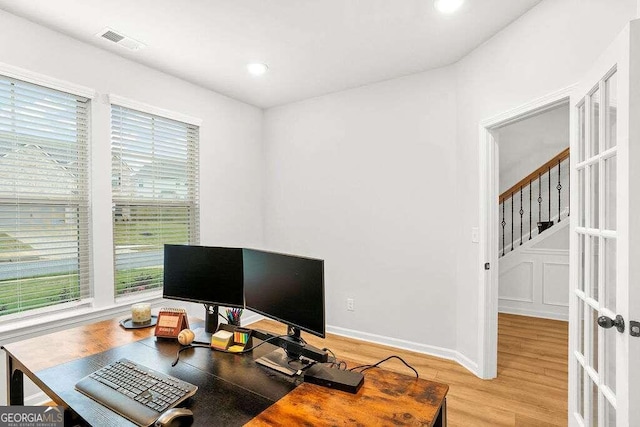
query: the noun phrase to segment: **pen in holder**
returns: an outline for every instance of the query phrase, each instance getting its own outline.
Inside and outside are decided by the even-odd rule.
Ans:
[[[236,326],[241,326],[241,319],[242,311],[244,311],[240,308],[234,308],[230,309],[226,309],[226,317],[229,324],[229,325]]]

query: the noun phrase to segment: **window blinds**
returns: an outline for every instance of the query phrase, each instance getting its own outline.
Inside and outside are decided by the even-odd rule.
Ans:
[[[83,98],[10,78],[0,76],[0,317],[45,307],[77,301],[90,295],[89,278],[87,151],[88,100]]]
[[[162,287],[163,276],[163,244],[197,244],[199,236],[198,157],[199,127],[116,105],[112,105],[111,124],[113,220],[116,287],[115,294],[121,296]]]

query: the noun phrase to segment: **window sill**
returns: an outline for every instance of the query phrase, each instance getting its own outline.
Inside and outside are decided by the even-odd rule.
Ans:
[[[134,297],[119,299],[113,304],[105,307],[97,308],[91,306],[91,300],[72,309],[61,310],[17,318],[4,322],[0,327],[0,342],[4,344],[34,337],[84,324],[106,319],[130,313],[130,304],[137,302],[148,302],[155,306],[161,305],[164,300],[160,291]]]

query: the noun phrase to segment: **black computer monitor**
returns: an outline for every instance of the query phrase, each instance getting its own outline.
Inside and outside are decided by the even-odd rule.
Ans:
[[[289,326],[289,334],[299,338],[301,330],[323,338],[325,337],[324,271],[324,260],[314,259],[250,249],[243,249],[244,281],[245,302],[248,309],[283,323]]]
[[[241,248],[232,248],[180,245],[164,245],[164,275],[163,294],[164,298],[200,303],[204,303],[206,310],[206,333],[213,333],[217,327],[218,306],[235,307],[244,308],[243,273],[243,254]]]

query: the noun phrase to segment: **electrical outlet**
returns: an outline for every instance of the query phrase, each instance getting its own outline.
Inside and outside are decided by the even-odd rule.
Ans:
[[[347,301],[347,310],[350,311],[354,311],[354,299],[350,298],[348,298]]]

